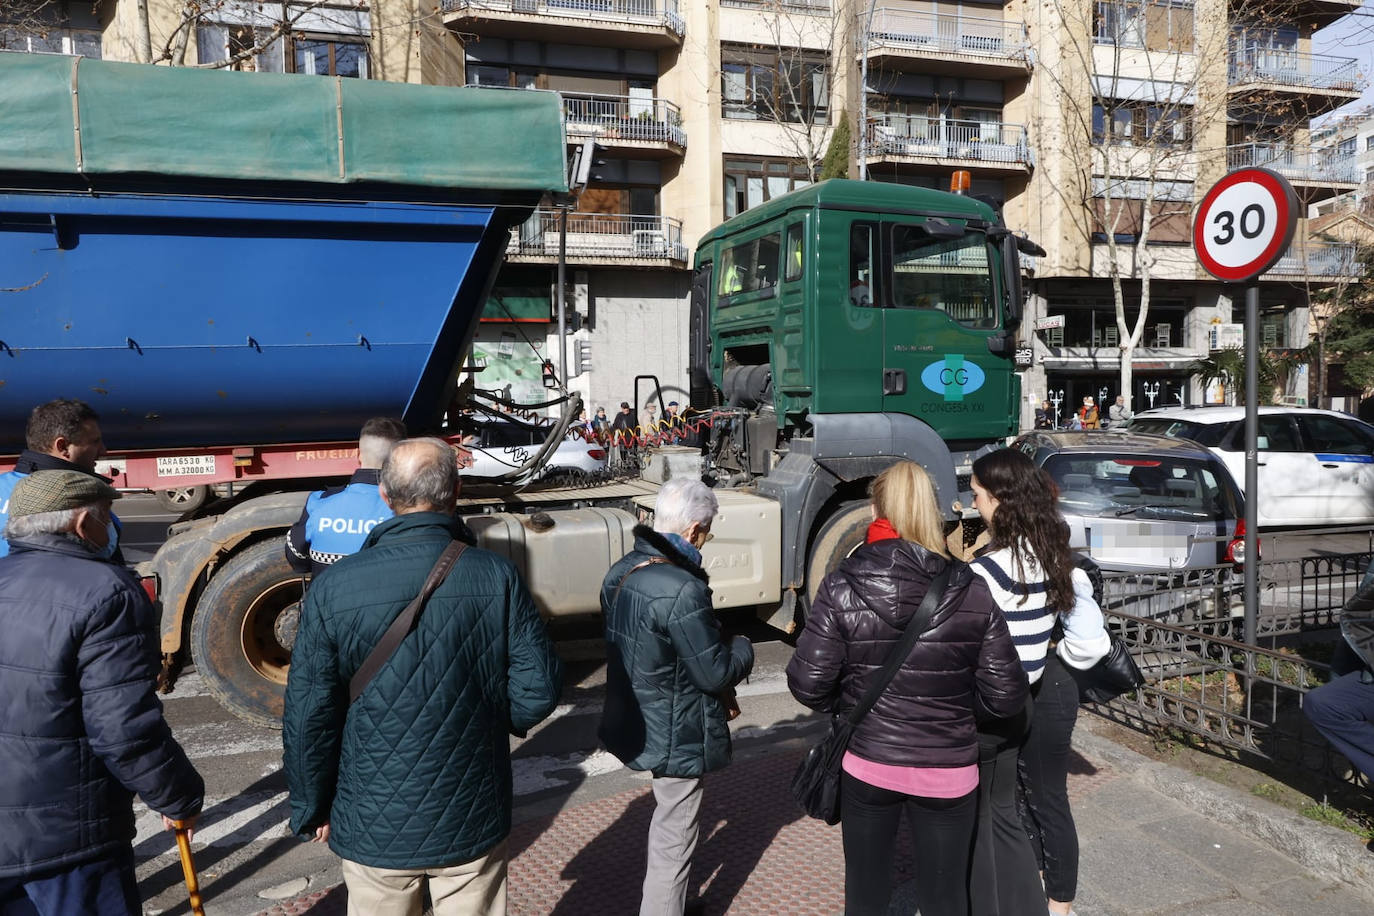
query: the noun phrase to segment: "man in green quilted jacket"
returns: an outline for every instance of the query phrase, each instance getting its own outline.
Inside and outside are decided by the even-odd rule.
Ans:
[[[719,506],[713,492],[697,479],[675,478],[662,487],[656,499],[653,529],[637,526],[635,548],[612,567],[602,585],[601,600],[607,641],[607,694],[599,735],[607,749],[631,769],[651,772],[656,807],[649,830],[646,874],[640,909],[641,916],[682,916],[685,910],[691,858],[698,838],[703,774],[726,766],[731,754],[728,720],[734,711],[734,687],[752,670],[753,647],[742,635],[725,641],[714,615],[707,575],[701,565],[700,548],[707,542]]]
[[[436,916],[506,913],[507,850],[512,804],[509,734],[520,736],[550,714],[559,698],[562,670],[527,589],[510,561],[476,547],[467,548],[429,600],[414,627],[350,706],[348,683],[393,620],[418,593],[437,560],[454,539],[473,541],[472,534],[454,513],[460,479],[453,450],[439,439],[412,439],[396,444],[381,471],[380,492],[396,516],[374,527],[359,552],[338,561],[316,577],[304,603],[287,686],[283,738],[293,833],[327,843],[341,857],[351,916],[386,916],[419,913],[426,882]]]

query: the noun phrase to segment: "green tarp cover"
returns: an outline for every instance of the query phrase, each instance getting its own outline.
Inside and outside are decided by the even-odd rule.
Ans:
[[[335,77],[235,72],[129,64],[62,56],[0,52],[0,172],[99,176],[154,175],[195,179],[301,182],[334,185],[369,182],[408,187],[492,191],[566,191],[565,146],[560,98],[551,92],[425,86]]]

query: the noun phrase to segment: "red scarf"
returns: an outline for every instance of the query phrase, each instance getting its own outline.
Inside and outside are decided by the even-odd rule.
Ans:
[[[882,540],[900,538],[900,534],[886,518],[880,518],[873,521],[867,529],[866,543],[872,543]]]

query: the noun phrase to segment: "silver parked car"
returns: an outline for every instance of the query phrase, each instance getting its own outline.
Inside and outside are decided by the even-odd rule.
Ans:
[[[1035,432],[1019,437],[1015,445],[1049,473],[1060,489],[1060,507],[1071,529],[1071,545],[1086,550],[1105,572],[1169,572],[1239,563],[1243,560],[1242,494],[1223,462],[1204,447],[1185,440],[1117,431]]]

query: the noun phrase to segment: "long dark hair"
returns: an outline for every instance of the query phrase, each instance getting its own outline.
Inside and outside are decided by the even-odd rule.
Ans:
[[[1057,489],[1052,478],[1023,453],[1013,449],[1001,449],[985,455],[974,462],[972,470],[979,483],[998,503],[992,519],[990,548],[994,550],[1009,549],[1019,574],[1024,575],[1027,547],[1030,555],[1040,565],[1047,580],[1049,607],[1062,613],[1071,611],[1074,604],[1072,577],[1074,562],[1069,545],[1069,528],[1060,513],[1057,503]]]

